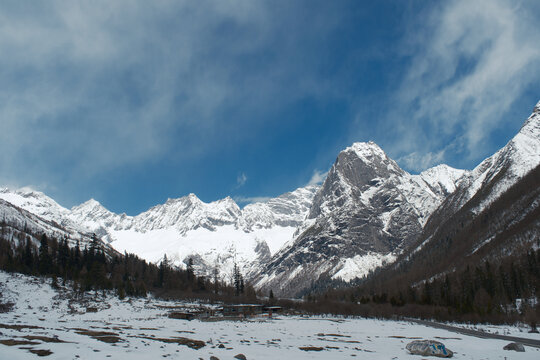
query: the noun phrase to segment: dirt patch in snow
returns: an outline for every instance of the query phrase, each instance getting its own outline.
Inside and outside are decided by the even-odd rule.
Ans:
[[[9,324],[0,324],[0,328],[9,329],[20,331],[23,329],[43,329],[45,328],[37,326],[31,325],[27,325]]]
[[[39,342],[26,340],[6,339],[3,340],[0,340],[0,344],[2,344],[8,346],[31,345],[36,345],[40,344]]]
[[[39,356],[40,357],[48,356],[52,354],[53,354],[53,352],[49,350],[39,349],[29,349],[30,352]]]
[[[352,337],[348,335],[336,334],[329,333],[329,334],[322,333],[318,333],[317,336],[321,336],[338,337],[344,337],[349,338]]]
[[[56,337],[38,336],[32,335],[27,335],[22,337],[28,340],[37,340],[48,343],[66,343],[66,341],[64,341]]]
[[[158,338],[142,336],[136,336],[139,338],[145,338],[143,339],[158,341],[166,343],[175,343],[180,345],[184,345],[197,350],[205,346],[206,344],[204,341],[191,339],[182,337],[164,338]]]
[[[325,349],[322,347],[309,346],[307,347],[299,347],[300,350],[307,351],[321,351]]]
[[[116,343],[122,341],[123,341],[118,335],[118,334],[112,332],[98,331],[94,331],[83,329],[82,329],[77,328],[72,330],[77,330],[76,333],[80,335],[84,335],[92,337],[93,339],[107,343]]]

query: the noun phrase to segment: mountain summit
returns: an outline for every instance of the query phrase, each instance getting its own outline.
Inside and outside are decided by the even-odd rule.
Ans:
[[[347,281],[364,276],[376,267],[391,262],[416,239],[428,217],[444,199],[446,194],[454,190],[458,181],[465,172],[444,165],[419,175],[412,175],[402,169],[374,142],[354,144],[340,152],[325,181],[315,196],[305,223],[298,229],[296,239],[276,255],[257,276],[255,283],[257,287],[271,289],[280,294],[296,293],[311,286],[312,281],[338,279]]]
[[[87,234],[96,233],[118,251],[134,253],[152,262],[158,262],[166,255],[175,265],[184,266],[191,257],[199,274],[208,274],[217,268],[224,280],[230,280],[234,263],[238,264],[246,276],[258,289],[270,290],[279,295],[298,295],[333,282],[349,281],[364,277],[375,268],[396,262],[393,267],[414,264],[418,256],[428,257],[443,248],[448,254],[459,250],[451,245],[463,241],[459,248],[474,253],[496,254],[495,249],[509,249],[508,241],[518,239],[523,244],[528,244],[538,231],[539,180],[530,174],[538,170],[540,162],[540,101],[518,133],[502,148],[471,171],[455,169],[443,164],[414,175],[404,170],[374,142],[357,142],[340,152],[322,185],[303,187],[264,202],[250,204],[241,209],[231,197],[205,204],[194,194],[166,201],[136,216],[112,213],[93,199],[71,209],[65,209],[44,194],[28,189],[0,189],[0,207],[5,217],[12,217],[20,224],[31,213],[33,226],[67,235],[72,234],[88,238]],[[463,232],[479,216],[496,218],[496,222],[475,228],[474,236]],[[518,223],[522,230],[503,236]],[[451,240],[461,233],[462,240]]]

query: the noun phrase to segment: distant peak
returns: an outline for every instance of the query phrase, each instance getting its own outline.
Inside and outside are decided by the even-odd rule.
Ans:
[[[79,205],[73,207],[72,210],[77,209],[93,209],[97,207],[103,207],[98,201],[92,198]]]
[[[446,164],[439,164],[425,170],[420,173],[423,174],[427,174],[439,172],[448,172],[446,173],[453,172],[463,172],[466,170],[457,169],[450,166]]]
[[[40,195],[44,195],[43,193],[32,188],[28,186],[24,186],[16,190],[16,193],[18,193],[22,195],[36,194]]]
[[[468,172],[467,170],[457,169],[449,166],[445,164],[440,164],[426,170],[420,173],[419,176],[427,182],[427,183],[432,184],[435,182],[442,182],[448,184],[453,183],[452,188],[455,188],[455,183]],[[448,185],[446,189],[451,189]],[[452,192],[453,190],[449,191]]]
[[[16,190],[19,192],[34,192],[34,189],[28,186],[24,186],[19,188]]]
[[[451,167],[445,164],[438,164],[424,171],[424,172],[438,170],[446,170],[451,169]]]
[[[99,202],[93,198],[90,199],[84,203],[85,205],[92,206],[99,206],[101,205],[100,202]]]
[[[201,202],[203,201],[199,199],[194,193],[191,193],[187,195],[187,199],[188,199],[193,202]]]
[[[166,202],[166,204],[174,204],[179,202],[184,203],[188,203],[195,204],[202,203],[202,201],[193,193],[189,193],[189,194],[180,198],[169,198]]]
[[[540,113],[540,101],[538,101],[533,110],[533,113]]]
[[[214,204],[221,206],[224,206],[228,208],[231,207],[240,209],[237,203],[234,199],[229,196],[228,196],[224,198],[210,203],[211,205]]]

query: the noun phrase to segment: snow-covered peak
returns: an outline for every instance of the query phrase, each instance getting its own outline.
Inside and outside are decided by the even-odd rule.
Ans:
[[[186,206],[196,205],[200,205],[204,203],[199,199],[195,194],[191,193],[186,196],[185,196],[178,198],[171,198],[167,199],[166,203],[162,205],[156,205],[158,206],[180,204],[178,203],[183,204]]]
[[[504,162],[508,167],[512,175],[520,177],[523,176],[535,167],[540,163],[540,111],[536,111],[538,103],[535,110],[525,122],[518,133],[508,142],[506,146],[501,149],[491,157],[485,160],[473,170],[477,173],[485,171],[486,165],[492,165],[489,167],[493,170],[500,168]]]
[[[530,157],[530,161],[537,164],[540,157],[540,102],[535,106],[534,111],[531,115],[525,122],[518,133],[510,142],[508,146],[512,146],[515,152],[519,152],[522,158]]]
[[[297,227],[302,223],[312,203],[315,194],[320,187],[316,185],[312,185],[294,190],[263,202],[258,202],[247,205],[242,211],[242,217],[240,225],[244,230],[249,231],[253,229],[271,228],[276,225],[287,227]]]
[[[481,188],[486,187],[489,189],[481,202],[473,211],[477,213],[481,211],[520,179],[540,164],[540,103],[535,106],[534,111],[524,123],[519,132],[502,148],[493,155],[483,161],[466,176],[460,185],[464,189],[460,194],[460,200],[454,203],[460,206],[473,197]]]
[[[382,160],[387,159],[387,157],[383,150],[375,143],[372,141],[367,142],[356,142],[342,151],[343,152],[352,152],[356,154],[356,156],[366,162],[369,162],[377,160]]]
[[[236,201],[229,196],[226,196],[228,197],[216,201],[211,203],[211,204],[220,205],[218,206],[228,207],[236,209],[240,209]]]
[[[456,189],[459,181],[464,175],[469,172],[466,170],[456,169],[449,166],[445,164],[441,164],[426,170],[419,174],[419,177],[427,183],[433,191],[437,193],[448,194],[453,193]]]
[[[104,207],[101,203],[94,199],[91,199],[83,203],[72,208],[70,214],[70,218],[74,221],[78,221],[82,220],[86,221],[91,219],[92,220],[103,219],[112,217],[121,216],[116,214],[115,214]]]
[[[16,190],[12,190],[8,188],[4,188],[0,190],[0,198],[16,206],[28,211],[45,219],[55,221],[60,223],[63,216],[67,214],[70,211],[60,205],[51,198],[47,196],[43,193],[32,189],[28,187],[24,187]]]
[[[81,204],[72,207],[71,211],[91,211],[97,208],[102,208],[103,206],[96,200],[92,198]]]
[[[404,174],[404,172],[394,160],[390,159],[382,149],[378,145],[371,141],[367,142],[356,142],[339,153],[337,159],[330,171],[326,181],[335,181],[334,177],[337,175],[352,186],[360,186],[365,185],[374,178],[387,178],[390,174],[399,175]]]

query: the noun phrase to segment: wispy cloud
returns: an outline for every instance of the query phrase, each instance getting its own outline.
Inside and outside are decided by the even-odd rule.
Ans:
[[[248,179],[246,175],[242,172],[243,173],[238,174],[237,178],[237,182],[236,186],[237,188],[242,187],[246,183]]]
[[[531,84],[540,81],[540,28],[537,17],[527,11],[527,2],[518,3],[504,0],[491,0],[479,1],[458,0],[443,3],[433,11],[426,23],[421,24],[407,42],[411,56],[410,65],[399,88],[387,126],[396,129],[397,139],[392,149],[394,153],[401,153],[403,162],[411,168],[420,170],[444,159],[447,154],[440,148],[451,142],[460,142],[460,149],[465,157],[474,158],[483,148],[485,141],[503,120],[501,116],[523,93]]]
[[[421,172],[421,171],[439,164],[443,162],[444,156],[444,151],[439,151],[438,153],[428,152],[427,153],[413,152],[401,157],[402,158],[397,159],[398,162],[405,165],[407,169],[417,172]]]
[[[272,199],[272,197],[258,196],[249,197],[241,196],[236,196],[233,198],[237,203],[241,204],[245,204],[261,202],[266,202],[271,199]]]
[[[324,86],[312,76],[311,69],[319,67],[318,56],[307,62],[291,54],[309,55],[313,48],[298,49],[311,43],[300,39],[318,39],[317,34],[337,24],[337,17],[297,19],[302,5],[244,0],[196,2],[190,1],[139,2],[125,1],[69,2],[52,0],[46,4],[10,2],[0,5],[0,81],[2,85],[0,92],[0,174],[13,174],[13,179],[2,180],[25,184],[43,179],[59,185],[69,179],[74,181],[138,164],[150,163],[166,156],[178,159],[202,156],[238,139],[251,136],[266,119],[252,114],[266,114],[277,107],[311,95],[322,95],[335,86]],[[302,26],[301,21],[310,21],[310,26]],[[21,163],[34,165],[24,167]]]
[[[309,181],[307,185],[318,185],[322,183],[325,180],[328,173],[328,171],[322,171],[315,169],[313,172],[312,176]]]

